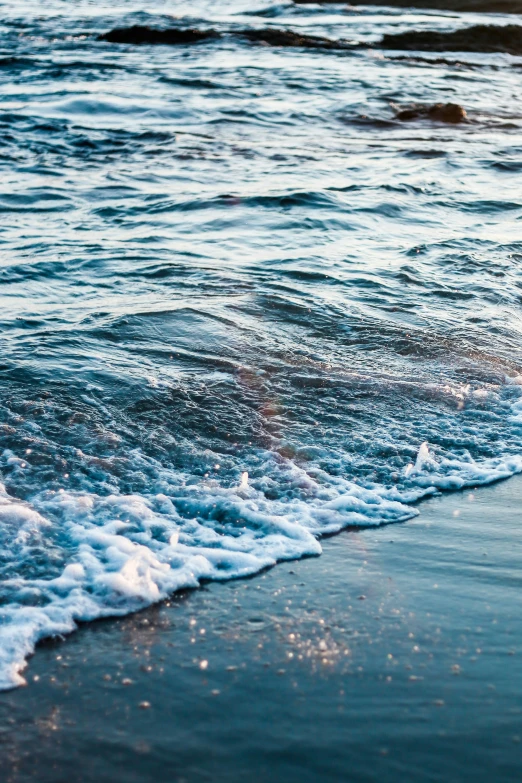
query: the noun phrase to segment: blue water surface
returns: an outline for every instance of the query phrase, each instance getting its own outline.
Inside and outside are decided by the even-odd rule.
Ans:
[[[520,386],[522,382],[521,101],[520,58],[504,55],[387,52],[371,45],[385,33],[413,29],[451,30],[484,20],[478,14],[226,0],[141,4],[56,1],[21,3],[4,2],[0,38],[0,346],[0,464],[5,489],[0,497],[0,687],[19,684],[25,658],[42,637],[69,632],[77,621],[129,612],[201,580],[242,576],[284,559],[320,553],[319,536],[342,528],[402,521],[417,512],[411,504],[430,493],[496,481],[522,469]],[[122,45],[97,40],[108,29],[136,24],[217,29],[226,36],[191,46]],[[291,49],[251,43],[233,31],[271,26],[370,45],[352,50]],[[462,103],[469,121],[456,126],[425,120],[398,122],[397,107],[440,102]],[[504,24],[513,18],[488,15],[488,23]]]

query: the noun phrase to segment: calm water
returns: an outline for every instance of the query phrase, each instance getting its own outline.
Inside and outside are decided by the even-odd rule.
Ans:
[[[481,20],[481,16],[271,4],[267,2],[165,2],[151,6],[81,2],[4,3],[0,43],[1,284],[0,451],[5,494],[0,496],[0,688],[20,683],[22,662],[39,638],[72,630],[75,620],[127,613],[204,578],[220,579],[249,574],[281,559],[320,553],[319,535],[342,528],[402,521],[417,512],[411,503],[436,491],[486,483],[522,470],[522,344],[521,139],[521,59],[503,55],[455,54],[397,61],[398,52],[291,50],[251,44],[232,36],[188,47],[114,45],[95,38],[116,25],[146,24],[227,30],[272,26],[358,41],[378,40],[383,33],[415,28],[448,30]],[[454,100],[466,106],[470,122],[461,126],[395,122],[393,105]]]

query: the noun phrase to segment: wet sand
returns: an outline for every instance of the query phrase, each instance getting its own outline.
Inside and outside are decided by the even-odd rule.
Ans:
[[[434,499],[422,505],[419,517],[405,524],[344,534],[325,540],[323,557],[280,565],[250,580],[210,584],[129,618],[86,625],[66,640],[41,645],[27,669],[28,687],[0,694],[0,780],[12,783],[138,782],[179,783],[266,781],[285,783],[443,781],[519,782],[522,776],[522,614],[520,610],[522,532],[520,504],[522,477],[492,487]]]

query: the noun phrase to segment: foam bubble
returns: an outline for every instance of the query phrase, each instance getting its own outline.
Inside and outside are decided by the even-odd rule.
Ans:
[[[331,476],[316,468],[313,475],[289,460],[266,456],[264,474],[250,483],[244,470],[240,482],[228,489],[216,481],[187,482],[187,476],[163,469],[162,474],[163,491],[148,496],[138,495],[55,492],[34,497],[32,506],[15,500],[2,488],[0,494],[0,529],[12,531],[12,559],[23,560],[22,548],[43,530],[53,529],[52,519],[57,520],[64,560],[62,571],[52,578],[19,575],[3,583],[11,600],[2,607],[0,634],[0,689],[22,685],[25,661],[41,638],[70,633],[79,621],[126,614],[164,598],[182,588],[198,586],[203,579],[222,580],[250,575],[277,562],[321,553],[318,537],[350,526],[367,527],[403,521],[419,513],[411,504],[442,489],[449,490],[489,483],[522,470],[522,457],[513,456],[476,462],[470,457],[437,460],[426,442],[420,444],[414,467],[404,472],[403,484],[389,487],[370,482],[361,483]],[[274,497],[273,486],[277,479],[281,491]]]

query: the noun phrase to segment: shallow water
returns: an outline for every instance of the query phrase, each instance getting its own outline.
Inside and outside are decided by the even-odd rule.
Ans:
[[[520,57],[469,53],[396,60],[400,53],[375,50],[325,51],[273,48],[230,37],[186,47],[115,45],[96,38],[116,26],[142,24],[235,30],[271,26],[364,43],[408,28],[450,30],[484,20],[481,16],[364,8],[197,2],[160,3],[144,12],[135,1],[111,6],[88,2],[6,3],[0,38],[2,209],[0,254],[2,359],[0,367],[1,465],[6,494],[0,498],[1,586],[0,687],[21,683],[22,662],[40,637],[72,631],[76,620],[128,613],[184,586],[253,573],[279,560],[320,553],[319,535],[343,528],[402,521],[417,512],[411,504],[434,492],[491,482],[522,470],[521,261]],[[394,120],[395,106],[439,101],[464,103],[470,122],[458,126]],[[488,23],[514,22],[512,18],[488,15]]]
[[[522,715],[519,696],[522,679],[522,618],[520,612],[520,499],[522,476],[493,486],[427,500],[418,517],[399,526],[348,532],[323,541],[323,557],[285,564],[249,579],[207,584],[203,589],[178,593],[173,598],[125,618],[85,624],[66,643],[44,642],[31,662],[28,687],[2,694],[0,701],[1,772],[8,783],[113,783],[174,782],[281,783],[402,783],[413,778],[417,783],[521,782]]]

